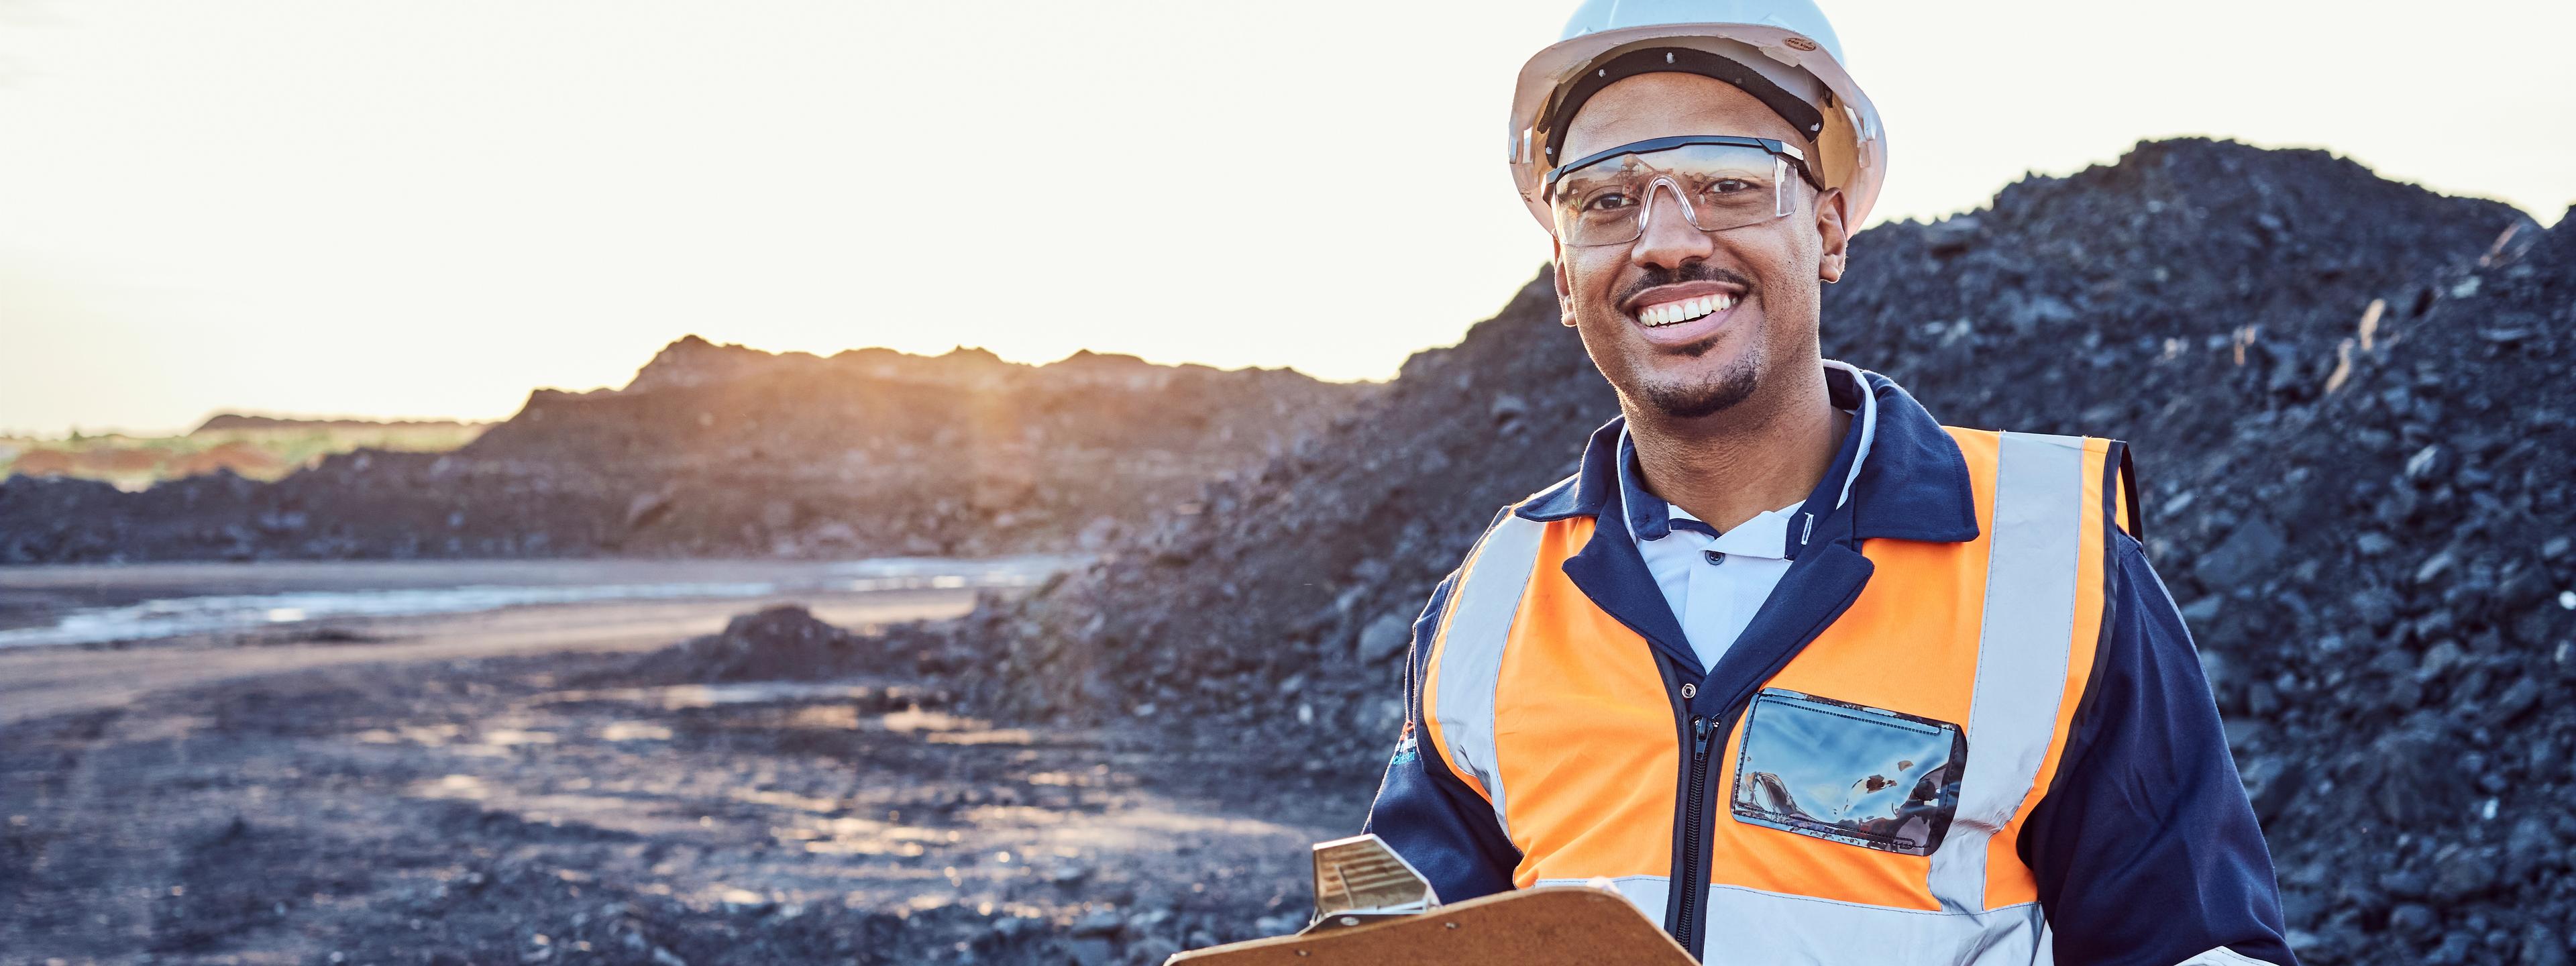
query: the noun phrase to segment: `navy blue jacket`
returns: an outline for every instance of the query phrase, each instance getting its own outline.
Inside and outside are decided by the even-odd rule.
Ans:
[[[2037,877],[2040,901],[2054,932],[2056,962],[2070,966],[2168,966],[2212,948],[2291,966],[2273,868],[2262,833],[2238,776],[2189,631],[2136,539],[2114,535],[2116,564],[2105,618],[2111,626],[2054,784],[2023,825],[2017,851]],[[1488,804],[1415,743],[1423,715],[1420,686],[1432,634],[1457,577],[1438,585],[1415,631],[1407,684],[1407,724],[1366,824],[1427,875],[1445,902],[1508,890],[1520,855],[1497,827]],[[1977,532],[1967,467],[1932,416],[1891,381],[1872,372],[1868,378],[1878,406],[1877,433],[1850,502],[1818,518],[1818,530],[1848,532],[1854,539],[1970,539]],[[1650,638],[1681,639],[1681,630],[1623,526],[1602,526],[1566,568],[1595,603]],[[1616,419],[1593,434],[1578,475],[1522,505],[1518,513],[1536,519],[1662,510],[1660,502],[1627,496],[1616,472],[1622,423]],[[1832,506],[1859,445],[1855,430],[1805,506]],[[1836,381],[1836,406],[1850,407],[1858,390]],[[1709,687],[1757,687],[1760,681],[1719,682]],[[1774,595],[1797,592],[1786,579]]]

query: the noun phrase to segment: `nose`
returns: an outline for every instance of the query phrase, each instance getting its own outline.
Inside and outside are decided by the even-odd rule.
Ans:
[[[1715,248],[1708,234],[1691,224],[1680,189],[1662,177],[1650,183],[1641,235],[1631,246],[1631,261],[1642,266],[1677,269],[1683,265],[1708,258]]]

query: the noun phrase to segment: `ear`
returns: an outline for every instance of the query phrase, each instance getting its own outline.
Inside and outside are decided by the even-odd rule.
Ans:
[[[1550,268],[1560,308],[1560,323],[1568,327],[1574,327],[1576,322],[1568,275],[1564,262],[1563,244],[1552,236]]]
[[[1830,189],[1819,194],[1815,207],[1817,229],[1822,245],[1818,272],[1820,280],[1830,284],[1840,280],[1848,264],[1847,249],[1849,235],[1847,198],[1839,189]]]

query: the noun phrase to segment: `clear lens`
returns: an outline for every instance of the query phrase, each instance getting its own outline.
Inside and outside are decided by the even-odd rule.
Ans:
[[[1758,695],[1749,714],[1735,776],[1731,812],[1743,822],[1859,846],[1912,855],[1928,855],[1939,846],[1954,815],[1968,748],[1957,725],[1776,689],[1765,689]]]
[[[1795,201],[1787,183],[1794,175],[1786,160],[1759,148],[1728,145],[1687,145],[1658,151],[1614,156],[1560,175],[1550,197],[1560,240],[1574,246],[1625,244],[1640,237],[1656,192],[1667,190],[1680,200],[1684,218],[1700,231],[1723,231],[1784,217],[1795,210]]]

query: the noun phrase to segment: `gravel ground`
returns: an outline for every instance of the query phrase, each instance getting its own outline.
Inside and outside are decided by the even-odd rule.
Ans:
[[[1140,729],[1010,728],[952,715],[939,688],[916,679],[857,676],[794,683],[686,684],[668,656],[571,655],[384,667],[342,667],[214,685],[109,710],[22,721],[0,729],[0,963],[1156,963],[1180,948],[1283,931],[1308,907],[1305,846],[1356,826],[1372,783],[1249,770],[1227,741]]]

